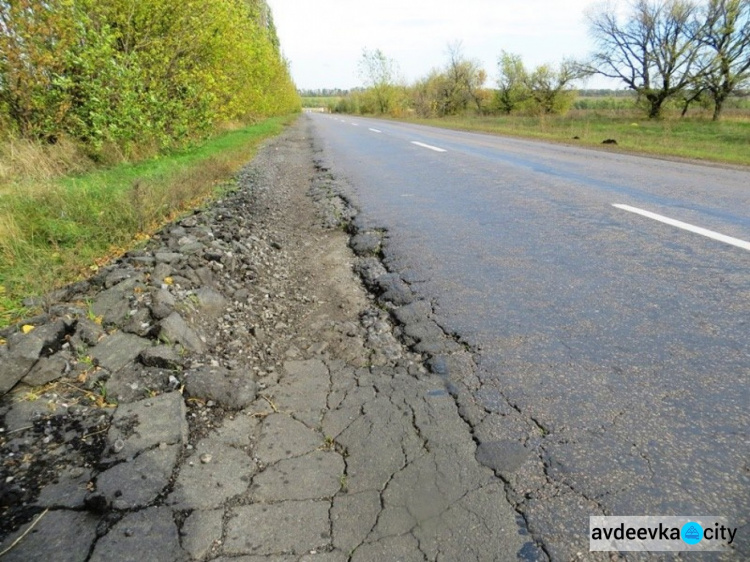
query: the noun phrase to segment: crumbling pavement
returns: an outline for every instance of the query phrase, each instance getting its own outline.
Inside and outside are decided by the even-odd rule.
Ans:
[[[8,522],[0,549],[3,560],[241,560],[245,561],[490,560],[544,559],[507,498],[501,467],[511,461],[486,445],[479,449],[456,399],[474,374],[471,353],[433,322],[431,304],[417,299],[404,281],[382,265],[383,232],[363,229],[313,144],[305,120],[301,121],[267,146],[241,176],[239,189],[214,205],[167,228],[145,248],[131,253],[90,280],[50,297],[46,314],[4,335],[9,344],[0,347],[3,382],[14,391],[3,399],[3,516]],[[24,481],[35,460],[45,467],[45,472]]]

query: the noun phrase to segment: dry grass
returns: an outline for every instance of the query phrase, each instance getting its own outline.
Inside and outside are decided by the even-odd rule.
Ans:
[[[56,144],[46,144],[30,140],[18,139],[12,137],[0,142],[0,194],[4,184],[6,188],[13,182],[26,181],[41,181],[46,180],[64,175],[82,173],[92,168],[93,163],[76,143],[66,138],[60,138]]]
[[[24,176],[13,170],[21,180],[5,183],[5,191],[0,191],[0,327],[28,314],[19,303],[25,297],[39,295],[89,274],[99,266],[146,239],[163,224],[200,205],[230,184],[233,173],[249,160],[262,140],[280,132],[288,119],[277,118],[226,133],[194,148],[136,164],[124,164],[108,169],[100,169],[79,175],[51,178],[46,175],[58,173],[64,168],[65,160],[56,169],[50,162],[36,181],[31,179],[31,169]]]

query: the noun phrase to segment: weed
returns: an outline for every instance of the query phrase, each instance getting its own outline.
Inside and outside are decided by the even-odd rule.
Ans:
[[[79,355],[78,361],[83,364],[90,368],[94,366],[94,360],[91,356],[83,354]]]
[[[101,325],[103,321],[103,317],[96,315],[93,309],[93,303],[90,299],[86,299],[86,315],[89,320],[99,325]]]
[[[97,381],[95,384],[95,389],[104,403],[110,403],[109,397],[107,391],[106,384],[102,381]]]

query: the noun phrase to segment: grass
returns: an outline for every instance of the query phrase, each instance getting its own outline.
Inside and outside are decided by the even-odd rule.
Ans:
[[[681,118],[671,113],[661,120],[645,120],[642,114],[635,111],[608,111],[572,110],[567,116],[470,116],[435,119],[408,119],[412,122],[447,128],[579,144],[589,146],[600,146],[604,139],[615,139],[619,150],[663,156],[679,157],[739,165],[750,165],[750,111],[727,112],[722,121],[714,122],[704,115]]]
[[[7,325],[30,313],[21,304],[25,297],[45,294],[53,289],[89,275],[104,263],[146,240],[164,224],[227,190],[234,173],[251,158],[262,141],[281,132],[295,117],[279,117],[223,133],[198,146],[135,164],[126,163],[81,174],[46,178],[18,178],[0,183],[0,326]]]

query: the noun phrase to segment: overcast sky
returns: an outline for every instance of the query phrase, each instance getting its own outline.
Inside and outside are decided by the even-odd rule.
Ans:
[[[398,63],[402,75],[409,82],[426,75],[430,70],[446,63],[447,44],[462,40],[464,54],[481,62],[494,83],[498,56],[504,50],[521,55],[527,66],[558,62],[564,57],[584,57],[592,48],[583,13],[598,0],[372,0],[368,2],[349,0],[267,0],[273,12],[284,55],[291,61],[292,76],[300,89],[339,88],[348,89],[362,84],[356,69],[363,48],[379,49]],[[615,83],[589,82],[588,87],[620,87]]]

